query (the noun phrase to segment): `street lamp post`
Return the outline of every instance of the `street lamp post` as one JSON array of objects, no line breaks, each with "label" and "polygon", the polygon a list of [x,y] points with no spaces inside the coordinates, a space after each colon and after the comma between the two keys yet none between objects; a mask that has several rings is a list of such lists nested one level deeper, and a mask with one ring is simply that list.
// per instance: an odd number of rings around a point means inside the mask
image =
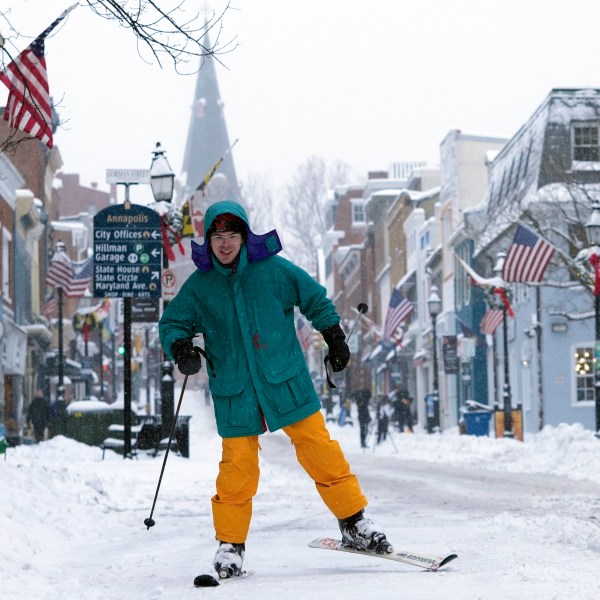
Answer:
[{"label": "street lamp post", "polygon": [[[164,149],[158,141],[154,150],[150,171],[150,183],[155,201],[171,203],[174,186],[174,174],[166,158]],[[168,435],[172,428],[174,417],[174,379],[173,375],[174,369],[173,364],[165,354],[161,367],[160,389],[161,403],[162,435]],[[169,269],[169,261],[166,251],[163,251],[163,269]],[[163,306],[166,307],[167,301],[163,301]]]},{"label": "street lamp post", "polygon": [[[501,302],[502,318],[503,328],[504,376],[503,390],[502,394],[503,398],[504,426],[503,438],[514,438],[512,412],[512,396],[510,382],[509,362],[508,341],[507,307],[505,302]],[[496,256],[496,263],[493,269],[495,276],[501,276],[506,256],[506,252],[498,252]]]},{"label": "street lamp post", "polygon": [[427,303],[432,322],[433,348],[433,395],[434,419],[433,430],[438,432],[441,430],[440,423],[439,394],[438,362],[437,347],[437,318],[442,310],[442,301],[438,293],[438,289],[434,284],[431,288],[429,297]]},{"label": "street lamp post", "polygon": [[104,385],[104,363],[103,359],[104,355],[103,348],[103,321],[99,319],[98,328],[99,350],[99,369],[100,391],[100,400],[105,400]]},{"label": "street lamp post", "polygon": [[[600,437],[600,375],[598,351],[598,345],[600,341],[600,290],[598,285],[594,285],[595,332],[593,361],[594,371],[595,411],[595,416],[596,438]],[[588,240],[591,246],[591,253],[589,259],[590,263],[597,263],[600,256],[600,202],[596,199],[592,205],[592,211],[588,220],[585,225]]]}]

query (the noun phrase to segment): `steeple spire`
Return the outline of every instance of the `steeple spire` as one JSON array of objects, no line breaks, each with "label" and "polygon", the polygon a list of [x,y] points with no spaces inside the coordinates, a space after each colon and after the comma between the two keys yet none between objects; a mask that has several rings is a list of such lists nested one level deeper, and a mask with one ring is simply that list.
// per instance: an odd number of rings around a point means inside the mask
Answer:
[{"label": "steeple spire", "polygon": [[[212,167],[223,155],[230,145],[224,113],[224,104],[220,96],[215,66],[215,59],[211,56],[203,56],[197,78],[182,170],[185,175],[184,199],[188,197],[210,171]],[[206,206],[218,200],[230,199],[241,201],[239,187],[231,152],[222,163],[205,191]],[[205,37],[207,49],[211,47],[207,32]]]}]

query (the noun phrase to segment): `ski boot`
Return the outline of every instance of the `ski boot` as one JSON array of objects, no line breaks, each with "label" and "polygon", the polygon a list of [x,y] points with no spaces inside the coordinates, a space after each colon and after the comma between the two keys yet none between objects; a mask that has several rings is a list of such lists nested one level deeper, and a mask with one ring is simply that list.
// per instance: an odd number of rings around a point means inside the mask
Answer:
[{"label": "ski boot", "polygon": [[213,561],[213,565],[220,579],[223,579],[238,576],[243,573],[242,568],[245,552],[245,544],[240,544],[221,542],[218,548]]},{"label": "ski boot", "polygon": [[369,519],[363,516],[363,510],[358,513],[345,519],[339,520],[339,524],[342,535],[342,544],[347,547],[357,550],[366,550],[373,551],[379,554],[385,554],[393,552],[393,547],[386,538],[385,534]]}]

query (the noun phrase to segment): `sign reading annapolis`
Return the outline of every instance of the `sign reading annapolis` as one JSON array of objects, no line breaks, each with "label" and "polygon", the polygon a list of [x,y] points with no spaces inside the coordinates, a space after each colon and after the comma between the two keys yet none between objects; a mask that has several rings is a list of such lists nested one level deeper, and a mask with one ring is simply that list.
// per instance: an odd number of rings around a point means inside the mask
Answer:
[{"label": "sign reading annapolis", "polygon": [[94,216],[94,297],[149,298],[157,298],[161,296],[162,241],[160,217],[156,211],[141,205],[127,203],[123,205],[112,206],[102,210]]}]

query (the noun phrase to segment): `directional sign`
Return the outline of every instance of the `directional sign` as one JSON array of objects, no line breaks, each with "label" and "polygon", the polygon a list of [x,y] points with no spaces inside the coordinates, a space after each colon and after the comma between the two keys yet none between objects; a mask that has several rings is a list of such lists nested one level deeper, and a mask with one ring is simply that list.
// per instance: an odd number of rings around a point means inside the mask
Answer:
[{"label": "directional sign", "polygon": [[100,211],[94,218],[94,297],[149,298],[159,298],[161,294],[162,241],[160,217],[156,211],[141,205],[129,204],[127,209],[124,205],[111,206]]}]

